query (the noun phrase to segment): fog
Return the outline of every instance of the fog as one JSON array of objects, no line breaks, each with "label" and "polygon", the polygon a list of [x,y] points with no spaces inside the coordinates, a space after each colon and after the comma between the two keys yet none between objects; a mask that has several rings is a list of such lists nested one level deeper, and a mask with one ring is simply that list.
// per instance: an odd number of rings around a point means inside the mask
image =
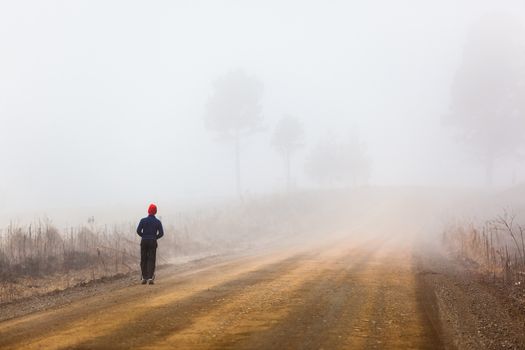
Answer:
[{"label": "fog", "polygon": [[[154,1],[20,1],[0,3],[0,224],[47,215],[60,222],[81,221],[95,213],[107,221],[118,221],[142,215],[149,201],[159,204],[159,211],[237,198],[235,146],[208,123],[217,82],[231,74],[240,74],[261,84],[258,127],[239,139],[240,195],[245,196],[281,192],[287,188],[302,189],[344,186],[410,186],[503,189],[525,181],[525,167],[518,155],[523,145],[518,142],[494,160],[492,180],[487,188],[486,167],[458,136],[458,130],[448,121],[463,110],[454,107],[454,87],[462,67],[475,65],[466,52],[474,29],[488,17],[493,28],[506,27],[509,22],[518,24],[510,33],[520,49],[525,40],[518,23],[525,23],[525,3],[510,1],[334,1],[324,2],[302,1]],[[308,161],[314,159],[313,150],[325,140],[355,143],[366,160],[366,172],[348,182],[309,174]],[[290,161],[290,176],[287,181],[282,153],[276,152],[274,130],[284,115],[299,121],[302,132]],[[500,50],[497,39],[486,41],[485,53]]]}]

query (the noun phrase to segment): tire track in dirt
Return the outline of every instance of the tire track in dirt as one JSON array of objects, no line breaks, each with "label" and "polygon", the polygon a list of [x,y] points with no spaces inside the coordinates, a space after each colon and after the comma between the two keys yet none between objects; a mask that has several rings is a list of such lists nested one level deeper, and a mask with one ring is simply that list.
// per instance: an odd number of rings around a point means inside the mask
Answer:
[{"label": "tire track in dirt", "polygon": [[368,257],[368,251],[361,248],[357,249],[343,250],[339,247],[336,252],[324,252],[313,258],[303,259],[300,269],[281,274],[281,277],[267,284],[243,291],[239,298],[232,300],[218,308],[198,318],[191,327],[176,333],[169,337],[142,349],[158,349],[178,347],[196,349],[221,348],[254,348],[253,344],[243,345],[243,342],[254,334],[260,333],[276,324],[280,324],[282,319],[286,317],[290,311],[290,301],[303,295],[305,286],[311,284],[315,281],[321,281],[325,278],[324,274],[331,265],[335,271],[334,260],[345,258],[350,254],[355,257],[355,261],[365,261]]},{"label": "tire track in dirt", "polygon": [[414,263],[408,253],[391,253],[379,259],[370,272],[375,278],[368,281],[374,291],[371,298],[371,308],[366,319],[368,326],[364,343],[362,347],[368,349],[388,348],[401,349],[443,349],[444,346],[439,334],[429,321],[429,317],[426,313],[426,308],[421,304],[429,300],[423,300],[423,292],[417,282]]},{"label": "tire track in dirt", "polygon": [[306,281],[288,300],[289,308],[285,317],[276,321],[272,327],[248,334],[240,338],[220,341],[206,348],[245,349],[287,348],[298,349],[443,349],[443,343],[433,328],[426,320],[424,311],[421,307],[412,264],[407,254],[400,256],[388,249],[384,252],[372,250],[368,254],[360,256],[350,255],[333,264],[347,264],[346,268],[332,269],[323,269],[318,278]]},{"label": "tire track in dirt", "polygon": [[309,280],[289,298],[290,309],[286,317],[269,329],[263,332],[255,333],[246,339],[236,343],[226,344],[228,348],[253,349],[282,348],[317,349],[335,349],[341,347],[344,343],[344,338],[362,307],[366,296],[359,287],[359,271],[366,270],[380,246],[369,247],[359,254],[349,254],[334,262],[334,267],[321,270],[319,278]]}]

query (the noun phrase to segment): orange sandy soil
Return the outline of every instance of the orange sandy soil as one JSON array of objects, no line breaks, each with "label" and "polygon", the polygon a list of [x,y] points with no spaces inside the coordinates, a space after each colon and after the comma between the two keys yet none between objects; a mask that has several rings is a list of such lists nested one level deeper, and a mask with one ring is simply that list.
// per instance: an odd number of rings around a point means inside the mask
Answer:
[{"label": "orange sandy soil", "polygon": [[235,258],[188,271],[160,270],[154,286],[135,284],[104,293],[103,289],[96,295],[74,301],[68,304],[5,321],[0,323],[0,349],[95,349],[99,348],[168,349],[371,349],[379,348],[398,349],[443,349],[443,343],[427,312],[425,292],[419,287],[411,248],[395,249],[377,240],[358,243],[346,240],[337,240],[330,244],[282,250],[271,253],[260,253],[256,256]]}]

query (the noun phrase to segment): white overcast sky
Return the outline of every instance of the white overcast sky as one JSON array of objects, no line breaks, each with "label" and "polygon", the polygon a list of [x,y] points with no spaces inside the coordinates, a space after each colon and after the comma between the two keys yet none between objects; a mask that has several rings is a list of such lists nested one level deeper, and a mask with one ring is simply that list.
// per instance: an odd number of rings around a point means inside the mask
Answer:
[{"label": "white overcast sky", "polygon": [[[294,161],[294,176],[301,187],[310,185],[303,173],[304,156],[327,132],[343,137],[353,126],[359,129],[372,161],[371,185],[477,185],[483,183],[483,167],[472,160],[441,124],[440,117],[448,111],[450,88],[470,26],[486,14],[503,11],[525,19],[524,1],[188,1],[89,1],[4,1],[0,2],[0,220],[27,210],[53,213],[52,208],[142,206],[147,202],[174,203],[234,194],[233,146],[218,142],[216,136],[204,127],[203,116],[213,80],[231,70],[242,69],[264,82],[263,110],[265,131],[244,141],[242,156],[243,188],[249,192],[275,191],[282,187],[284,174],[282,162],[270,145],[271,133],[281,115],[290,113],[303,121],[305,132],[305,146]],[[500,183],[509,182],[512,170],[499,170]]]}]

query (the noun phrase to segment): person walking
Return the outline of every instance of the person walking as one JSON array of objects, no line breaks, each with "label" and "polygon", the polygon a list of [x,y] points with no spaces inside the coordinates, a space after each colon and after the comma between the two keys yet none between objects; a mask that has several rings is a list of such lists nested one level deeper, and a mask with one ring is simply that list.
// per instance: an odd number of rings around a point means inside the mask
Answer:
[{"label": "person walking", "polygon": [[141,281],[142,284],[154,284],[155,272],[157,242],[164,234],[162,224],[155,216],[157,212],[157,206],[154,204],[150,204],[147,217],[141,219],[137,228],[137,233],[141,238],[141,260],[140,264],[142,276]]}]

